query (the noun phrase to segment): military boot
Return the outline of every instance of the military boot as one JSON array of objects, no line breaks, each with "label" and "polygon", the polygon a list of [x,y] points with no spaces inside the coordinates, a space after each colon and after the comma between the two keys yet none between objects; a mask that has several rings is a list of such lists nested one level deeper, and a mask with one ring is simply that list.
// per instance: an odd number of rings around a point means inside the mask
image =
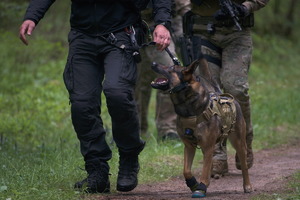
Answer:
[{"label": "military boot", "polygon": [[105,162],[100,161],[96,161],[94,162],[90,162],[86,163],[85,167],[88,174],[88,177],[84,179],[81,181],[75,183],[74,188],[87,193],[106,193],[110,192],[110,183],[108,175],[109,171],[109,167],[107,163]]},{"label": "military boot", "polygon": [[228,165],[227,160],[217,160],[213,159],[211,174],[211,177],[217,179],[218,179],[223,176],[227,173],[228,173]]},{"label": "military boot", "polygon": [[138,182],[138,178],[137,176],[140,168],[139,166],[138,157],[139,153],[144,149],[145,143],[143,143],[143,145],[136,152],[128,153],[119,152],[120,157],[119,158],[119,170],[117,180],[117,189],[118,191],[127,192],[132,190],[137,186]]},{"label": "military boot", "polygon": [[218,179],[228,173],[227,153],[226,144],[226,139],[222,140],[224,141],[218,141],[215,146],[215,150],[213,155],[213,159],[211,173],[211,177]]},{"label": "military boot", "polygon": [[[253,153],[252,148],[253,134],[253,130],[251,118],[250,104],[250,100],[244,102],[238,101],[242,110],[243,114],[246,124],[246,136],[247,154],[247,163],[248,169],[252,167],[253,165],[254,156]],[[241,165],[238,157],[236,154],[235,158],[236,164],[236,168],[240,170],[241,170]]]}]

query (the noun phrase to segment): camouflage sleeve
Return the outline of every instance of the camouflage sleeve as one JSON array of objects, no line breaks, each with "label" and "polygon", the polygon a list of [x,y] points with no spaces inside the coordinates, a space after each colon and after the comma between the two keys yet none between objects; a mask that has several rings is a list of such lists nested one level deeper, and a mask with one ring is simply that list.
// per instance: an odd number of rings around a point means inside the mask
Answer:
[{"label": "camouflage sleeve", "polygon": [[251,12],[257,11],[258,10],[264,7],[269,1],[270,0],[247,0],[243,2],[243,5],[247,7],[250,11]]}]

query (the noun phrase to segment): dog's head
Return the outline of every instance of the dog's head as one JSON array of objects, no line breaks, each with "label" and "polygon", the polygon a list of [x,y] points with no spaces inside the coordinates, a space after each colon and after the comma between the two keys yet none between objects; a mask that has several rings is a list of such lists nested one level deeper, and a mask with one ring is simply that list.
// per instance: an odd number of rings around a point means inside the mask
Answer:
[{"label": "dog's head", "polygon": [[[192,79],[192,75],[195,69],[192,67],[185,68],[181,66],[176,65],[170,66],[165,66],[154,62],[152,65],[152,69],[157,73],[162,75],[164,77],[162,78],[158,78],[154,81],[151,82],[151,86],[154,88],[162,90],[167,90],[171,93],[178,91],[183,88],[184,88],[185,84],[189,83]],[[195,65],[190,65],[193,66],[197,66]]]},{"label": "dog's head", "polygon": [[[195,70],[199,67],[200,71],[208,71],[207,63],[205,59],[198,59],[190,65],[186,67],[178,66],[179,65],[168,66],[160,65],[162,64],[153,63],[152,68],[155,72],[163,76],[163,78],[159,78],[154,81],[152,81],[151,86],[156,89],[164,90],[169,92],[171,96],[171,99],[174,105],[175,111],[178,115],[185,117],[197,115],[200,111],[206,104],[207,97],[206,88],[200,78],[194,75]],[[207,77],[211,77],[208,74]]]},{"label": "dog's head", "polygon": [[[187,67],[179,66],[178,65],[168,66],[160,65],[162,64],[153,63],[152,68],[155,72],[163,76],[165,78],[159,78],[154,81],[152,81],[151,85],[153,88],[168,91],[175,108],[175,112],[182,117],[195,116],[202,112],[205,108],[207,104],[209,97],[209,92],[213,90],[218,87],[212,85],[213,82],[208,68],[208,64],[205,58],[202,56]],[[194,73],[197,68],[197,77]]]},{"label": "dog's head", "polygon": [[151,86],[156,89],[165,90],[163,91],[169,90],[170,93],[173,93],[178,92],[183,89],[188,85],[190,85],[197,81],[194,75],[195,70],[200,66],[200,67],[204,73],[204,76],[209,77],[210,77],[210,75],[208,71],[206,59],[200,58],[188,66],[186,67],[176,65],[170,66],[165,66],[154,62],[152,65],[152,69],[157,73],[163,76],[163,78],[161,77],[151,82]]}]

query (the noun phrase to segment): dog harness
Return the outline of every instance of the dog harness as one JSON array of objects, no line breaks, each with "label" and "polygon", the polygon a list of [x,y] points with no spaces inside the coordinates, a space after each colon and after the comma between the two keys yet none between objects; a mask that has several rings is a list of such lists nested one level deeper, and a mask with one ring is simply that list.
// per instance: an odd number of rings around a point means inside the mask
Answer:
[{"label": "dog harness", "polygon": [[219,95],[214,94],[216,93],[210,93],[210,97],[208,105],[204,111],[198,116],[185,117],[177,116],[178,123],[182,124],[183,130],[178,130],[179,134],[181,132],[186,137],[194,141],[193,143],[197,146],[197,140],[195,140],[197,137],[196,132],[197,134],[197,125],[203,122],[209,121],[214,115],[218,115],[221,119],[221,134],[218,138],[222,141],[227,138],[234,125],[236,121],[236,107],[234,103],[234,99],[232,95],[226,93]]}]

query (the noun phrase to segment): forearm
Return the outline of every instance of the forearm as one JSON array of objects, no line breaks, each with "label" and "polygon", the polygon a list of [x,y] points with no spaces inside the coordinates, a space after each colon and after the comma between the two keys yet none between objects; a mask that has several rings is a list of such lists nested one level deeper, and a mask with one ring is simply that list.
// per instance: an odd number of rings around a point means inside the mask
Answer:
[{"label": "forearm", "polygon": [[269,1],[270,0],[245,0],[247,1],[243,2],[243,5],[246,6],[247,9],[251,12],[257,11],[258,10],[264,7]]},{"label": "forearm", "polygon": [[24,17],[24,21],[27,20],[31,20],[35,22],[36,25],[41,19],[42,19],[49,8],[55,1],[56,0],[31,0],[29,5],[27,9]]},{"label": "forearm", "polygon": [[152,0],[153,8],[154,20],[155,24],[160,24],[166,22],[171,23],[171,0]]}]

